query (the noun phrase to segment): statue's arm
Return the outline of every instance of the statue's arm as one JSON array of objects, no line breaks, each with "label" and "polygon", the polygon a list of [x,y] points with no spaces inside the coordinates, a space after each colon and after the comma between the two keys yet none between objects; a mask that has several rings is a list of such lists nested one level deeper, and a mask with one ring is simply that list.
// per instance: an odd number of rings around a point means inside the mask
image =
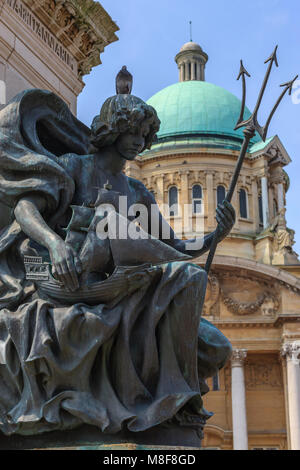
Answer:
[{"label": "statue's arm", "polygon": [[79,285],[77,276],[77,272],[80,271],[80,262],[75,255],[71,247],[66,244],[63,239],[50,228],[45,221],[42,215],[46,207],[46,201],[40,196],[35,194],[29,195],[19,200],[14,211],[16,219],[22,230],[27,236],[48,249],[52,264],[53,270],[58,278],[68,289],[73,290],[77,289]]},{"label": "statue's arm", "polygon": [[[161,213],[153,195],[148,191],[144,185],[140,182],[141,199],[147,207],[148,219],[143,229],[149,233],[182,253],[195,257],[200,256],[209,250],[214,236],[214,232],[197,239],[192,239],[182,240],[178,238],[173,230]],[[218,224],[217,230],[219,242],[227,236],[235,223],[235,212],[231,204],[225,201],[221,204],[219,204],[216,213],[216,217]]]}]

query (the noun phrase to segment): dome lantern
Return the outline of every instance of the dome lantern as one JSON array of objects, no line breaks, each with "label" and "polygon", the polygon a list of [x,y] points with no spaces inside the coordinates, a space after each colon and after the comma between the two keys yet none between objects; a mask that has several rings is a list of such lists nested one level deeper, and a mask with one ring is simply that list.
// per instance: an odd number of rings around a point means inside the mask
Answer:
[{"label": "dome lantern", "polygon": [[196,42],[190,41],[183,45],[178,53],[175,57],[175,61],[177,64],[179,71],[179,82],[186,81],[196,80],[199,81],[205,81],[205,66],[208,59],[208,56]]}]

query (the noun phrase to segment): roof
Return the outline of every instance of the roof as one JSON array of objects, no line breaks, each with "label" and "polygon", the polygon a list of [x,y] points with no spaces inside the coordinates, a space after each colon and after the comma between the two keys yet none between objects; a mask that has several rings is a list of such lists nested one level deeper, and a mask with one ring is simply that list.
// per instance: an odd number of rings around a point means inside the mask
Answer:
[{"label": "roof", "polygon": [[196,51],[202,51],[202,49],[199,44],[196,43],[192,41],[186,43],[181,47],[180,52],[193,50]]},{"label": "roof", "polygon": [[[220,139],[228,145],[230,140],[236,148],[237,143],[241,142],[244,136],[242,129],[235,131],[234,128],[240,114],[241,102],[238,98],[225,89],[210,83],[202,81],[184,81],[169,86],[160,91],[150,98],[147,102],[156,109],[158,116],[161,121],[161,126],[157,136],[160,143],[166,141],[183,139],[189,136],[194,138],[200,136],[220,141]],[[246,107],[244,119],[250,117],[250,112]],[[260,138],[256,136],[252,139],[252,143],[260,142]]]}]

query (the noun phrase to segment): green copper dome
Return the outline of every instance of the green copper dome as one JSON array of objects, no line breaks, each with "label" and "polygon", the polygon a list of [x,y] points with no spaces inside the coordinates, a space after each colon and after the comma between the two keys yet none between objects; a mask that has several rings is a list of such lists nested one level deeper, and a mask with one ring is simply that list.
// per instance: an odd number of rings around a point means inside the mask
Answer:
[{"label": "green copper dome", "polygon": [[[215,140],[217,146],[231,147],[230,142],[240,145],[240,143],[243,138],[243,130],[233,131],[240,113],[241,101],[227,90],[213,84],[203,81],[182,81],[167,87],[157,93],[146,102],[155,108],[161,121],[161,126],[158,135],[159,142],[168,141],[179,141],[188,137],[197,140],[197,136],[201,136],[207,144],[211,143]],[[245,111],[245,119],[250,116],[250,112],[247,108]],[[260,140],[256,135],[252,141],[256,142]]]}]

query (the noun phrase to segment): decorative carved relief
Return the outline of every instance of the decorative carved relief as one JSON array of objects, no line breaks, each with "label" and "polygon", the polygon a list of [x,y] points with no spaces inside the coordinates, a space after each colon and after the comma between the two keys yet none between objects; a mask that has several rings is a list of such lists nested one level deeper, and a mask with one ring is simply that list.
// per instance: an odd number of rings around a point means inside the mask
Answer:
[{"label": "decorative carved relief", "polygon": [[[35,3],[35,12],[49,27],[52,33],[56,35],[67,49],[72,53],[78,62],[79,66],[79,75],[83,75],[89,73],[92,67],[101,63],[100,58],[100,52],[103,52],[105,46],[118,39],[114,33],[119,29],[99,3],[94,2],[91,0],[41,0]],[[30,0],[23,0],[25,4],[30,5]]]},{"label": "decorative carved relief", "polygon": [[173,185],[176,185],[178,188],[179,190],[181,182],[181,178],[179,172],[177,171],[175,172],[174,172],[166,174],[165,181],[164,180],[166,190],[168,190],[169,187]]},{"label": "decorative carved relief", "polygon": [[287,228],[286,223],[285,215],[286,209],[282,208],[278,213],[274,220],[270,230],[274,235],[273,250],[273,257],[272,264],[299,264],[298,255],[292,248],[295,243],[294,239],[295,231],[291,229]]},{"label": "decorative carved relief", "polygon": [[200,184],[204,189],[206,185],[206,183],[205,175],[204,171],[190,171],[189,176],[189,189],[192,189],[192,186],[195,184]]},{"label": "decorative carved relief", "polygon": [[231,297],[227,295],[222,291],[222,299],[224,303],[227,307],[230,312],[237,315],[247,315],[256,313],[259,310],[262,305],[264,301],[264,296],[263,294],[258,297],[255,301],[251,302],[242,302],[238,300],[236,300]]},{"label": "decorative carved relief", "polygon": [[154,191],[155,193],[156,187],[156,177],[154,177],[152,175],[142,178],[142,181],[143,183],[149,191]]},{"label": "decorative carved relief", "polygon": [[287,342],[283,344],[281,350],[281,354],[282,356],[287,358],[287,360],[291,360],[292,361],[299,366],[300,360],[300,341],[298,340],[291,342]]},{"label": "decorative carved relief", "polygon": [[252,315],[254,314],[266,316],[273,316],[278,312],[280,304],[278,298],[274,292],[274,286],[269,285],[267,282],[262,282],[254,278],[251,278],[247,272],[243,275],[242,271],[238,276],[225,274],[221,275],[220,286],[221,297],[224,304],[231,313],[235,315]]},{"label": "decorative carved relief", "polygon": [[220,292],[219,282],[217,276],[211,273],[208,277],[208,281],[206,293],[203,310],[203,315],[206,316],[211,316],[209,315],[217,316],[219,312],[218,306],[219,307],[218,303]]},{"label": "decorative carved relief", "polygon": [[270,293],[266,293],[264,299],[263,303],[261,306],[261,312],[263,316],[274,316],[278,310],[279,308],[279,302],[277,298],[272,294]]},{"label": "decorative carved relief", "polygon": [[257,363],[252,362],[247,362],[245,369],[245,381],[247,390],[256,390],[281,389],[283,385],[282,386],[282,382],[281,365],[277,362],[262,361],[262,357],[260,357]]},{"label": "decorative carved relief", "polygon": [[245,349],[234,349],[232,353],[231,362],[232,367],[241,367],[243,366],[247,356],[247,350]]},{"label": "decorative carved relief", "polygon": [[[235,354],[232,359],[231,364],[232,366],[235,359],[238,365],[244,365],[245,381],[246,389],[250,391],[257,390],[264,390],[264,391],[277,389],[282,391],[283,387],[282,367],[279,361],[274,357],[267,355],[254,355],[248,354],[246,358],[244,354],[241,358],[240,350],[236,350]],[[224,370],[224,374],[225,390],[228,391],[231,389],[231,366],[227,365]]]},{"label": "decorative carved relief", "polygon": [[276,144],[274,144],[268,149],[266,153],[265,153],[268,158],[269,162],[269,165],[278,164],[278,163],[281,164],[285,165],[290,162],[288,162],[280,149]]}]

